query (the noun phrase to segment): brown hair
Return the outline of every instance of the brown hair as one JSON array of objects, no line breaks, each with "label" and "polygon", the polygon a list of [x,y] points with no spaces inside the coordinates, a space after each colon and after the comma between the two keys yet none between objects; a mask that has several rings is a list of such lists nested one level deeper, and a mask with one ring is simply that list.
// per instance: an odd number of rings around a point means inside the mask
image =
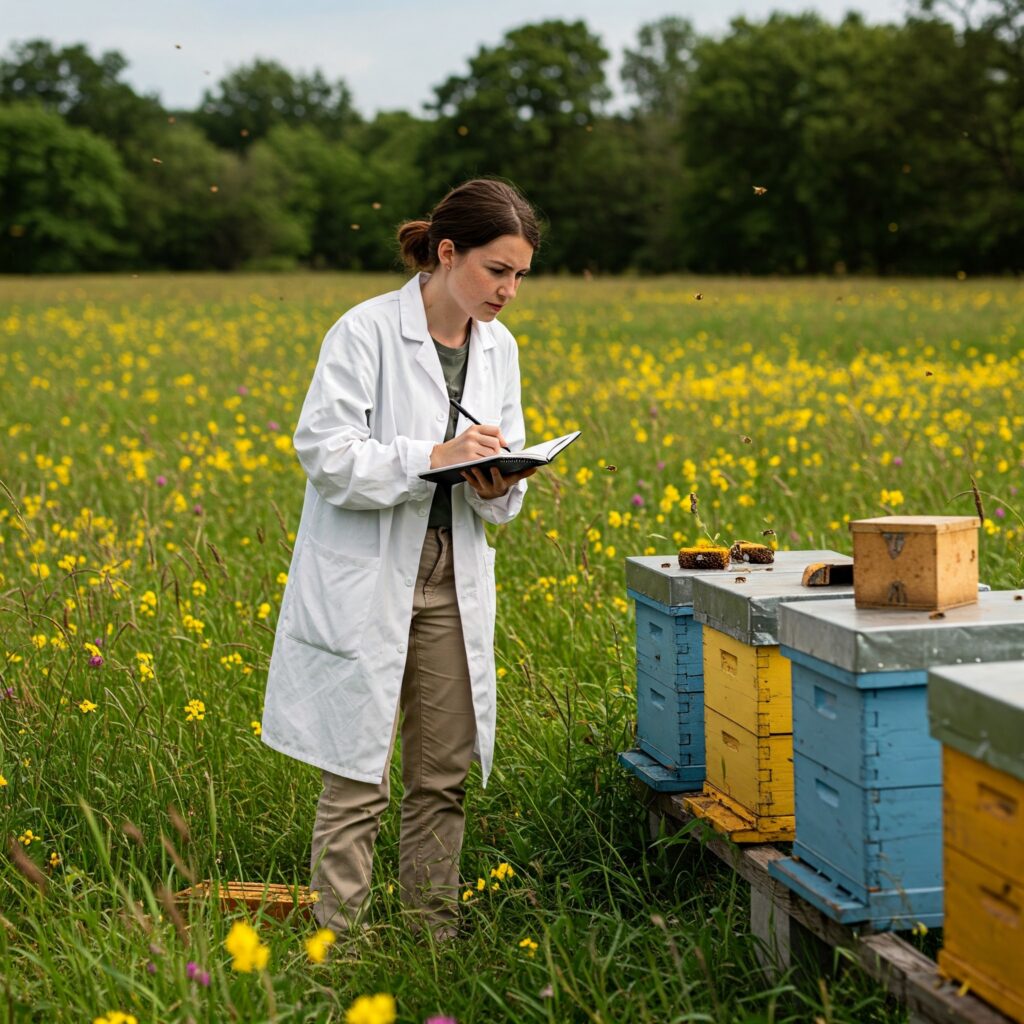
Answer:
[{"label": "brown hair", "polygon": [[535,211],[514,185],[496,179],[472,179],[451,190],[435,207],[428,220],[411,220],[400,225],[397,234],[402,260],[409,269],[433,270],[437,265],[437,247],[443,239],[451,239],[457,251],[483,246],[501,236],[510,235],[521,237],[536,250],[541,239]]}]

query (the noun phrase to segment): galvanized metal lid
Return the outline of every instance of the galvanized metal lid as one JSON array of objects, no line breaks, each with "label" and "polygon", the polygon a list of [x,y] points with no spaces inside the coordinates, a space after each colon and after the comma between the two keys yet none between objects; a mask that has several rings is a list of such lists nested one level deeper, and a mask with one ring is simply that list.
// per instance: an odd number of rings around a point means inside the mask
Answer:
[{"label": "galvanized metal lid", "polygon": [[928,710],[931,734],[943,743],[1016,778],[1024,780],[1024,660],[994,662],[980,665],[944,666],[930,670],[928,678]]},{"label": "galvanized metal lid", "polygon": [[802,585],[801,576],[795,572],[784,572],[777,574],[740,573],[727,580],[707,575],[698,577],[693,582],[694,619],[751,646],[778,645],[778,608],[781,603],[814,600],[848,598],[853,595],[853,586],[830,586],[808,587]]},{"label": "galvanized metal lid", "polygon": [[935,666],[1024,658],[1024,591],[990,591],[979,593],[979,603],[940,612],[856,608],[851,600],[782,605],[779,615],[779,643],[852,673],[864,673],[923,670]]},{"label": "galvanized metal lid", "polygon": [[808,564],[821,561],[845,560],[849,557],[830,550],[808,550],[804,551],[776,551],[773,565],[752,565],[735,563],[725,570],[680,569],[677,555],[631,556],[626,559],[625,577],[627,587],[666,606],[687,606],[693,603],[692,581],[695,577],[708,575],[724,578],[740,575],[783,572],[801,572]]}]

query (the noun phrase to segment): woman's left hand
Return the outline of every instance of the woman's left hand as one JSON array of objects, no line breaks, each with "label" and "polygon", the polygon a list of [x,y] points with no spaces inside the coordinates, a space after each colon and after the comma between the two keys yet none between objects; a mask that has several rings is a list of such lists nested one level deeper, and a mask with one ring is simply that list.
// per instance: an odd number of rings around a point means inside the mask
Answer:
[{"label": "woman's left hand", "polygon": [[481,498],[492,499],[504,496],[512,485],[523,479],[532,476],[541,467],[532,467],[513,474],[503,476],[497,468],[492,467],[487,475],[482,469],[463,470],[462,475],[466,481],[476,492]]}]

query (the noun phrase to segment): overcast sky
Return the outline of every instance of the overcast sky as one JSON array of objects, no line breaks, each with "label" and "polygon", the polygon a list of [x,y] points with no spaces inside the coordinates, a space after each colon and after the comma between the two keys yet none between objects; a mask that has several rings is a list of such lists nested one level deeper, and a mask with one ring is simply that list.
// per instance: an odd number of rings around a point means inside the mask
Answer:
[{"label": "overcast sky", "polygon": [[848,10],[860,11],[871,22],[902,21],[906,0],[714,0],[700,4],[692,0],[562,0],[558,3],[534,0],[499,5],[481,0],[333,0],[160,0],[33,0],[0,0],[0,43],[6,56],[12,42],[42,37],[60,45],[84,42],[94,55],[115,48],[130,62],[125,76],[138,92],[155,92],[168,108],[196,108],[204,91],[232,69],[258,58],[274,59],[296,73],[320,69],[329,79],[343,78],[353,92],[356,107],[368,117],[382,109],[404,109],[417,114],[445,77],[465,71],[468,59],[483,45],[494,46],[509,29],[549,18],[583,19],[613,56],[607,68],[609,83],[621,99],[617,69],[623,48],[634,45],[639,26],[670,14],[688,17],[702,34],[722,33],[732,17],[764,18],[772,9],[790,12],[814,10],[835,22]]}]

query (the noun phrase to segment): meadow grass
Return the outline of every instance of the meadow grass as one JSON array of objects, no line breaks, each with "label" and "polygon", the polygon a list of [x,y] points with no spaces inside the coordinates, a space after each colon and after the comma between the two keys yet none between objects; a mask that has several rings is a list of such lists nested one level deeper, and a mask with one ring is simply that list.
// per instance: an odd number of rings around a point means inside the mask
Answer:
[{"label": "meadow grass", "polygon": [[[534,478],[520,519],[497,531],[499,718],[495,771],[485,791],[474,767],[466,807],[464,936],[440,948],[410,934],[397,897],[397,798],[382,821],[369,933],[315,964],[303,944],[315,931],[305,918],[260,922],[257,942],[270,947],[265,971],[235,971],[224,941],[240,915],[195,900],[177,920],[166,895],[199,878],[305,883],[319,772],[267,750],[256,735],[267,665],[304,483],[289,440],[325,329],[351,304],[401,282],[378,275],[5,279],[0,285],[0,831],[14,850],[0,861],[0,1013],[15,1021],[117,1020],[118,1011],[144,1021],[342,1021],[359,995],[391,993],[402,1023],[444,1014],[466,1022],[901,1021],[904,1013],[852,969],[820,983],[790,973],[771,983],[759,971],[744,886],[685,834],[648,841],[646,807],[614,756],[631,745],[635,710],[632,611],[625,595],[622,559],[716,536],[850,551],[847,519],[892,512],[974,514],[973,480],[984,510],[981,577],[996,588],[1024,583],[1018,498],[1024,449],[1022,378],[1024,287],[1013,281],[530,280],[504,320],[519,338],[529,440],[581,429],[584,435],[549,472]],[[702,527],[690,513],[689,493],[698,494]]]}]

